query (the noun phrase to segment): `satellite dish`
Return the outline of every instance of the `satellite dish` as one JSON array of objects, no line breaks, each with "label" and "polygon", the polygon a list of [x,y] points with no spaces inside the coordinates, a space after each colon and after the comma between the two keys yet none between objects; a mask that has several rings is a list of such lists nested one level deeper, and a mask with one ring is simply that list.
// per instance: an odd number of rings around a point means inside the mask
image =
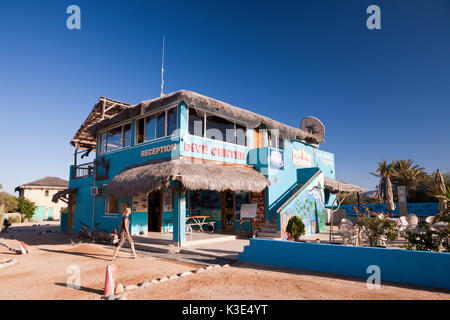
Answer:
[{"label": "satellite dish", "polygon": [[302,119],[300,123],[300,127],[301,129],[310,133],[313,134],[323,137],[325,134],[325,128],[323,124],[320,120],[315,117],[311,116],[308,116],[303,119]]}]

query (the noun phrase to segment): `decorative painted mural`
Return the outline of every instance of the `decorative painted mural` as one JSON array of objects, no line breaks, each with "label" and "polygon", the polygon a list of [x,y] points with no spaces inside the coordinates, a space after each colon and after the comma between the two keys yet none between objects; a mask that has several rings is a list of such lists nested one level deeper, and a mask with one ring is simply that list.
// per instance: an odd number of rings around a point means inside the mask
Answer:
[{"label": "decorative painted mural", "polygon": [[319,186],[323,185],[323,174],[321,174],[315,179],[286,206],[280,213],[280,222],[281,236],[282,240],[289,240],[291,239],[290,235],[286,232],[286,227],[291,217],[296,216],[300,217],[305,225],[306,236],[314,233],[326,231],[326,224],[324,198],[323,189]]}]

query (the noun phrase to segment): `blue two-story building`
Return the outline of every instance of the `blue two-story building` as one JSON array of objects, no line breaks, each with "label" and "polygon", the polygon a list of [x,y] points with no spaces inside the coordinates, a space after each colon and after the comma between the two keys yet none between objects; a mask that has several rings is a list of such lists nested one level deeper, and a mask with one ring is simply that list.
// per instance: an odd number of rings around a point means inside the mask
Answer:
[{"label": "blue two-story building", "polygon": [[[69,188],[58,195],[69,203],[68,215],[62,221],[62,229],[71,232],[79,230],[81,221],[92,227],[98,223],[98,228],[111,231],[119,226],[121,219],[121,207],[126,201],[131,207],[131,234],[141,234],[149,232],[173,232],[173,241],[181,245],[186,241],[186,219],[190,216],[207,216],[209,221],[215,222],[216,232],[234,233],[239,229],[241,205],[245,203],[257,203],[256,222],[261,225],[271,223],[277,226],[277,235],[283,239],[289,238],[285,231],[287,222],[293,214],[301,217],[309,234],[325,230],[325,208],[332,203],[336,186],[342,183],[335,180],[334,154],[319,149],[319,144],[325,141],[322,135],[286,125],[263,116],[196,93],[182,90],[151,100],[132,105],[101,97],[71,142],[75,149],[75,163],[70,168]],[[96,155],[93,163],[78,164],[79,158],[91,153]]]}]

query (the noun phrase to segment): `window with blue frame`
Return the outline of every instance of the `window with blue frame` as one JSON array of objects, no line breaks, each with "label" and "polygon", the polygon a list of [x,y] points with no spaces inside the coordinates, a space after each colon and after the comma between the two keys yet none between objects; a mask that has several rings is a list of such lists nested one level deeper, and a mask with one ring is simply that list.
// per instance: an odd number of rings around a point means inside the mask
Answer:
[{"label": "window with blue frame", "polygon": [[152,115],[145,117],[136,120],[136,142],[137,144],[161,138],[175,134],[177,129],[177,108],[175,107],[170,109],[162,111]]},{"label": "window with blue frame", "polygon": [[100,146],[99,153],[105,153],[117,150],[123,148],[131,146],[131,122],[123,125],[115,127],[104,132],[100,136]]},{"label": "window with blue frame", "polygon": [[190,135],[208,138],[209,139],[217,140],[239,145],[247,146],[247,127],[243,125],[215,115],[207,114],[200,115],[194,108],[189,108],[188,115],[188,131]]}]

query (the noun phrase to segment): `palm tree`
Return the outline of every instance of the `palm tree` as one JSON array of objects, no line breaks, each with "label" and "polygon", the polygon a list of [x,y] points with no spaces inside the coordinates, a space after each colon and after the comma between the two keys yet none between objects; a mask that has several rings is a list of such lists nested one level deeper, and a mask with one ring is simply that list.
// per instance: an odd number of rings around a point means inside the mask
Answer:
[{"label": "palm tree", "polygon": [[394,165],[394,163],[387,164],[387,161],[385,160],[381,160],[383,161],[378,162],[378,167],[375,171],[379,176],[380,178],[389,177],[395,174]]},{"label": "palm tree", "polygon": [[426,177],[426,173],[424,168],[414,163],[414,161],[410,159],[406,160],[402,160],[398,159],[393,163],[393,167],[395,172],[392,181],[395,186],[406,186],[407,190],[411,189],[415,185],[418,180]]}]

